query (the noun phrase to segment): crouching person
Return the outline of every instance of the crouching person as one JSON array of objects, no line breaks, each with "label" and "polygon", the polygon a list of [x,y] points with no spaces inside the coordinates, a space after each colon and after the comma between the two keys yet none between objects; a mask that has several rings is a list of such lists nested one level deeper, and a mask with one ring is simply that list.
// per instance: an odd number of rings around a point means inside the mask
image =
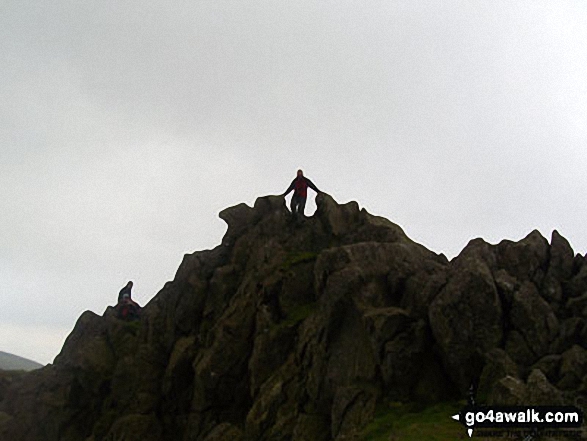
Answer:
[{"label": "crouching person", "polygon": [[139,305],[131,299],[129,294],[125,292],[122,296],[115,309],[116,309],[117,317],[120,319],[130,321],[134,320],[138,320],[140,316],[140,311],[141,309]]}]

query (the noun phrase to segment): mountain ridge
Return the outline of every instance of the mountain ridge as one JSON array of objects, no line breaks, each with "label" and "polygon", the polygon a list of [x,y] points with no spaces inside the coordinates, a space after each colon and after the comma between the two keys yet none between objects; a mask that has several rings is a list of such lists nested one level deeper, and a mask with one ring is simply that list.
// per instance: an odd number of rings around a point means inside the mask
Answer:
[{"label": "mountain ridge", "polygon": [[0,351],[0,370],[23,370],[28,371],[36,369],[43,367],[43,365],[35,361],[13,354],[2,351]]},{"label": "mountain ridge", "polygon": [[[391,402],[433,403],[465,397],[472,384],[481,402],[508,404],[578,403],[587,394],[587,267],[584,256],[575,255],[567,241],[554,230],[550,243],[535,230],[519,242],[503,241],[494,246],[480,239],[472,240],[455,259],[449,260],[410,240],[401,228],[385,218],[372,215],[353,202],[339,204],[329,194],[318,195],[316,215],[296,222],[281,196],[260,196],[252,207],[242,203],[219,213],[229,227],[218,247],[185,255],[174,277],[143,309],[140,322],[118,321],[111,306],[100,316],[88,311],[82,314],[53,364],[33,372],[0,397],[0,435],[13,440],[115,440],[303,440],[360,439],[361,429],[373,420],[376,410]],[[39,391],[44,391],[42,404],[35,404]]]}]

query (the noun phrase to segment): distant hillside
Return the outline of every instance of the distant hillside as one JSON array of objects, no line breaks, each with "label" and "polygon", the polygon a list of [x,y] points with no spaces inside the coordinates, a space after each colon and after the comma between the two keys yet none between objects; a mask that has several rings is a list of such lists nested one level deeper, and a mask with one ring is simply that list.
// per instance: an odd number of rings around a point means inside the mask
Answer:
[{"label": "distant hillside", "polygon": [[11,354],[0,351],[0,370],[20,370],[29,371],[37,369],[43,367],[43,365],[28,359]]}]

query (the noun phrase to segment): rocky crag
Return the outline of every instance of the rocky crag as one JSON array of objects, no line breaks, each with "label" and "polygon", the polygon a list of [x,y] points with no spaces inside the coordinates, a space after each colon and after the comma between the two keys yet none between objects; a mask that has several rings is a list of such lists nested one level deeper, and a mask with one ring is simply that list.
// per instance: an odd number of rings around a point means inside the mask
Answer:
[{"label": "rocky crag", "polygon": [[535,230],[520,242],[503,241],[495,246],[476,238],[451,262],[409,239],[398,225],[360,209],[355,202],[339,205],[327,194],[317,196],[317,213],[302,222],[295,222],[280,196],[259,197],[252,208],[242,203],[219,213],[229,226],[220,246],[185,256],[175,276],[145,307],[139,323],[116,320],[111,307],[101,317],[91,312],[83,313],[54,363],[0,389],[0,439],[19,441],[181,440],[194,441],[354,439],[383,403],[394,401],[430,403],[464,396],[471,384],[475,385],[478,401],[503,404],[582,404],[587,392],[587,264],[555,230],[550,243]]}]

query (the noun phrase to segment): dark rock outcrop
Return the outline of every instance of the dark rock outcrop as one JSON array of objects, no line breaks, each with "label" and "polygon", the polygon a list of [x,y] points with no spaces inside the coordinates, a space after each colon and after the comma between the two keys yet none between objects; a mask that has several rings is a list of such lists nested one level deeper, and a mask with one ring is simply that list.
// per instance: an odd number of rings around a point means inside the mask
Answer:
[{"label": "dark rock outcrop", "polygon": [[21,441],[182,440],[186,441],[350,439],[372,420],[379,403],[390,401],[429,403],[464,396],[471,384],[478,388],[478,399],[495,404],[572,404],[587,395],[586,315],[587,269],[583,256],[575,256],[567,241],[555,230],[550,244],[536,230],[517,243],[506,240],[495,246],[476,238],[451,262],[409,239],[398,225],[360,209],[357,203],[337,204],[328,194],[317,196],[317,214],[300,222],[293,219],[280,196],[259,197],[253,207],[242,204],[223,210],[219,215],[229,226],[220,246],[185,256],[174,278],[143,309],[139,322],[118,321],[111,307],[101,316],[88,312],[82,314],[54,364],[0,385],[0,438]]}]

